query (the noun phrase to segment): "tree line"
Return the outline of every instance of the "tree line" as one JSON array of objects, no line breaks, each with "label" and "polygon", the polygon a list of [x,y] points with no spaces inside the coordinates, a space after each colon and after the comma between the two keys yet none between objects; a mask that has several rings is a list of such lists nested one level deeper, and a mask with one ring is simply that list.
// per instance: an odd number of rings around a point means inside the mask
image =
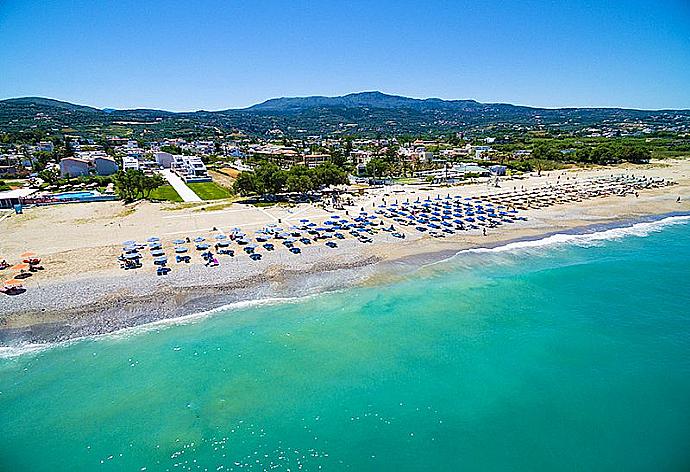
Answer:
[{"label": "tree line", "polygon": [[284,170],[274,163],[263,160],[253,171],[240,172],[234,184],[234,191],[241,195],[274,195],[282,193],[299,193],[303,194],[317,190],[327,186],[344,184],[348,182],[347,173],[335,164],[328,162],[312,168],[301,165],[292,166],[289,170]]},{"label": "tree line", "polygon": [[581,147],[576,149],[563,152],[554,146],[544,142],[535,145],[532,152],[531,157],[535,159],[550,161],[573,162],[597,164],[603,165],[621,163],[621,162],[640,163],[648,162],[651,158],[651,152],[648,148],[638,145],[627,144],[616,142],[602,143],[594,147]]},{"label": "tree line", "polygon": [[126,202],[131,202],[143,198],[148,199],[152,191],[166,183],[165,179],[158,174],[146,175],[143,171],[130,169],[126,171],[119,171],[112,176],[117,194]]}]

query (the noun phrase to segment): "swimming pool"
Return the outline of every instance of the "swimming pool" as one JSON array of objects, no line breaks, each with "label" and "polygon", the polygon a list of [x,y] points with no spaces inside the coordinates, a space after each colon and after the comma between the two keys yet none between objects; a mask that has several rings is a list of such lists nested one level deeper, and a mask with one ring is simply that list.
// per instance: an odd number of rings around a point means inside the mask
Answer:
[{"label": "swimming pool", "polygon": [[56,194],[50,196],[59,200],[90,200],[95,197],[99,197],[100,195],[99,193],[91,191],[77,191],[73,192],[68,192]]}]

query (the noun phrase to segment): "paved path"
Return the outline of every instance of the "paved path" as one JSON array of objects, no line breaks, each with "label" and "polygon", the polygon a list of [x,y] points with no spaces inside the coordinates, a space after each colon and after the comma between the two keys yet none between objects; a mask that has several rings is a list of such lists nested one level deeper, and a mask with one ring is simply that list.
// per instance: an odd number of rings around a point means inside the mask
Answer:
[{"label": "paved path", "polygon": [[198,202],[202,201],[201,198],[190,189],[181,178],[168,169],[163,169],[165,170],[161,170],[161,174],[171,185],[177,192],[183,200],[185,202]]}]

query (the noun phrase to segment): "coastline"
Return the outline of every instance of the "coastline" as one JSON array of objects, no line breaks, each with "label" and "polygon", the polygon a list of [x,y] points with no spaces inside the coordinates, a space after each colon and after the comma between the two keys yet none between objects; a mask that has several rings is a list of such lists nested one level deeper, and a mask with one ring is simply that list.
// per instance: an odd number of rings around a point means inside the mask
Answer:
[{"label": "coastline", "polygon": [[[672,165],[666,164],[633,169],[621,168],[615,170],[674,180],[675,186],[642,191],[639,196],[608,196],[576,203],[564,203],[523,212],[528,219],[490,231],[487,235],[466,233],[438,239],[408,229],[405,241],[396,240],[385,233],[375,234],[373,243],[365,245],[351,239],[342,240],[336,252],[321,245],[312,245],[297,257],[281,249],[264,255],[264,259],[257,263],[242,255],[221,261],[220,267],[210,268],[198,263],[178,265],[167,277],[156,277],[154,267],[146,267],[135,272],[120,270],[115,262],[120,240],[133,238],[142,240],[154,233],[170,238],[209,232],[211,225],[228,228],[250,220],[245,226],[261,227],[267,220],[287,224],[305,217],[328,219],[329,212],[309,205],[291,209],[254,210],[244,207],[203,214],[192,209],[175,212],[164,208],[144,205],[123,213],[122,206],[114,203],[88,204],[71,208],[38,209],[19,218],[9,218],[2,224],[14,237],[0,241],[4,253],[11,255],[34,249],[43,256],[46,272],[30,279],[27,293],[14,297],[4,296],[0,305],[0,347],[61,342],[69,339],[106,334],[163,320],[172,320],[244,301],[293,298],[355,286],[384,284],[419,268],[451,257],[460,251],[482,248],[489,249],[522,241],[540,240],[556,234],[600,231],[677,214],[690,214],[690,161],[675,161]],[[383,189],[358,199],[354,207],[372,207],[383,198],[421,198],[447,192],[465,195],[479,195],[491,190],[481,183],[459,187],[439,189],[408,189],[405,193],[387,197]],[[553,183],[557,175],[572,175],[576,178],[610,174],[614,169],[581,169],[502,183],[509,188],[516,184],[531,187]],[[55,228],[44,228],[43,219],[53,221]],[[55,238],[55,233],[65,233],[61,238]]]},{"label": "coastline", "polygon": [[[689,211],[675,211],[609,220],[592,224],[572,225],[565,229],[524,235],[517,237],[508,233],[481,246],[471,246],[460,244],[453,248],[446,247],[422,246],[418,251],[396,257],[363,256],[329,264],[315,264],[308,270],[280,268],[213,285],[159,286],[153,289],[139,287],[139,294],[133,295],[127,291],[96,300],[91,303],[12,313],[3,318],[6,324],[9,315],[15,325],[0,327],[0,347],[11,347],[50,345],[90,337],[117,333],[133,328],[165,322],[174,322],[248,303],[262,303],[285,301],[360,286],[386,285],[425,267],[448,261],[465,250],[492,249],[521,243],[542,241],[557,235],[589,235],[615,229],[628,228],[640,223],[655,223],[669,218],[690,216]],[[103,277],[100,282],[111,286],[122,284],[122,276]],[[74,284],[65,283],[61,286],[54,285],[50,287],[66,296]],[[133,288],[136,280],[129,279],[129,289]]]}]

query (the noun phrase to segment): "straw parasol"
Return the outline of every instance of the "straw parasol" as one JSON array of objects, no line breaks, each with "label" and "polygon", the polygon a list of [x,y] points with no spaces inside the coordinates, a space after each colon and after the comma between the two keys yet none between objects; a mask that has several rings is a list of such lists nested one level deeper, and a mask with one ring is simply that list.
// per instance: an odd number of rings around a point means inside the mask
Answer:
[{"label": "straw parasol", "polygon": [[23,282],[20,280],[15,279],[11,279],[4,282],[2,283],[7,287],[15,287],[23,285]]},{"label": "straw parasol", "polygon": [[20,263],[15,265],[10,268],[12,270],[18,270],[20,271],[29,269],[29,264],[25,263]]},{"label": "straw parasol", "polygon": [[20,257],[25,258],[32,258],[36,256],[37,254],[33,252],[25,252],[21,254],[20,253]]}]

